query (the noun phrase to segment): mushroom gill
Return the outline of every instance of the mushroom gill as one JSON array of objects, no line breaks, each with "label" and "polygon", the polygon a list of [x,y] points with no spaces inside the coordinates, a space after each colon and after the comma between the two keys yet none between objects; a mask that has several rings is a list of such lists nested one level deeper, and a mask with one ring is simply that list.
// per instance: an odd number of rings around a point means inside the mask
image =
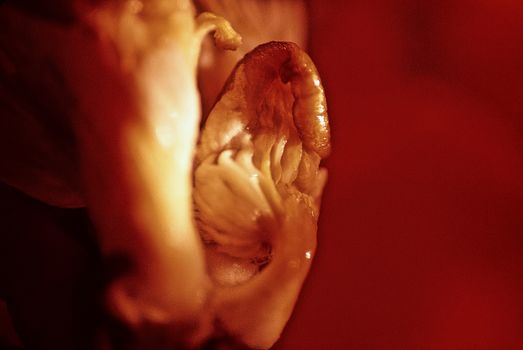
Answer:
[{"label": "mushroom gill", "polygon": [[229,331],[253,348],[268,348],[275,342],[289,317],[315,252],[317,223],[321,193],[326,180],[326,170],[319,167],[320,160],[330,152],[329,127],[323,90],[316,70],[310,58],[295,44],[284,42],[271,42],[257,47],[238,63],[204,125],[198,145],[194,168],[194,199],[197,224],[206,248],[208,268],[217,288],[215,303],[217,317]]}]

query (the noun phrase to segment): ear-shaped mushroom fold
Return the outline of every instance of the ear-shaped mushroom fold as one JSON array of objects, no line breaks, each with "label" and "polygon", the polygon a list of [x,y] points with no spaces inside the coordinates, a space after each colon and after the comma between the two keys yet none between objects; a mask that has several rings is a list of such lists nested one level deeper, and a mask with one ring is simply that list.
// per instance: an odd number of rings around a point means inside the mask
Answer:
[{"label": "ear-shaped mushroom fold", "polygon": [[210,274],[217,287],[213,301],[217,318],[226,329],[252,348],[269,348],[278,338],[291,313],[314,254],[320,197],[326,178],[326,171],[319,167],[320,160],[330,152],[330,135],[325,98],[318,74],[310,58],[295,44],[284,42],[272,42],[257,47],[238,63],[204,125],[196,154],[194,200],[199,231],[205,243]]}]

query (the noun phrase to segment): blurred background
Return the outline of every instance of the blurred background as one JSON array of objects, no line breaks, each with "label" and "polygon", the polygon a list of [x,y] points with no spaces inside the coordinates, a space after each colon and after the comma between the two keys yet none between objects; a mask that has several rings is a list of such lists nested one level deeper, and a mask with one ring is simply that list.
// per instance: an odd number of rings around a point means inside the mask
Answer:
[{"label": "blurred background", "polygon": [[442,350],[523,349],[523,2],[516,0],[426,0],[328,1],[312,0],[310,8],[311,23],[310,51],[322,76],[327,95],[334,143],[332,155],[326,164],[331,174],[324,198],[319,234],[319,251],[295,314],[276,349],[435,349]]}]

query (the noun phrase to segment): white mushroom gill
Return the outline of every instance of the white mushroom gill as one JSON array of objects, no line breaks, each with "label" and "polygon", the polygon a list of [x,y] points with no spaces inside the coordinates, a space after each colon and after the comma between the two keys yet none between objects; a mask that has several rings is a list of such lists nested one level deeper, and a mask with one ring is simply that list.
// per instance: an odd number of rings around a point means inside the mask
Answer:
[{"label": "white mushroom gill", "polygon": [[194,175],[194,200],[198,226],[206,247],[208,268],[216,287],[213,305],[217,317],[227,330],[251,347],[263,349],[272,346],[279,336],[290,315],[315,252],[317,223],[321,193],[326,179],[326,171],[319,167],[320,159],[328,153],[329,133],[324,95],[316,70],[307,55],[293,43],[272,42],[258,47],[240,61],[204,125],[197,150]]}]

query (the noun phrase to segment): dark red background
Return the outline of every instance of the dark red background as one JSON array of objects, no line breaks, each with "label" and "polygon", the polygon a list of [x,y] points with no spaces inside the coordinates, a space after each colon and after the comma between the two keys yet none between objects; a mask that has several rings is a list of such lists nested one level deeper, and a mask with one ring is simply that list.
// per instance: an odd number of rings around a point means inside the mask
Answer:
[{"label": "dark red background", "polygon": [[369,1],[316,1],[311,4],[312,32],[310,51],[322,75],[328,99],[333,138],[333,152],[326,164],[330,172],[330,179],[324,198],[319,234],[319,248],[315,263],[294,316],[277,349],[412,349],[509,350],[523,349],[523,2],[515,0]]}]

